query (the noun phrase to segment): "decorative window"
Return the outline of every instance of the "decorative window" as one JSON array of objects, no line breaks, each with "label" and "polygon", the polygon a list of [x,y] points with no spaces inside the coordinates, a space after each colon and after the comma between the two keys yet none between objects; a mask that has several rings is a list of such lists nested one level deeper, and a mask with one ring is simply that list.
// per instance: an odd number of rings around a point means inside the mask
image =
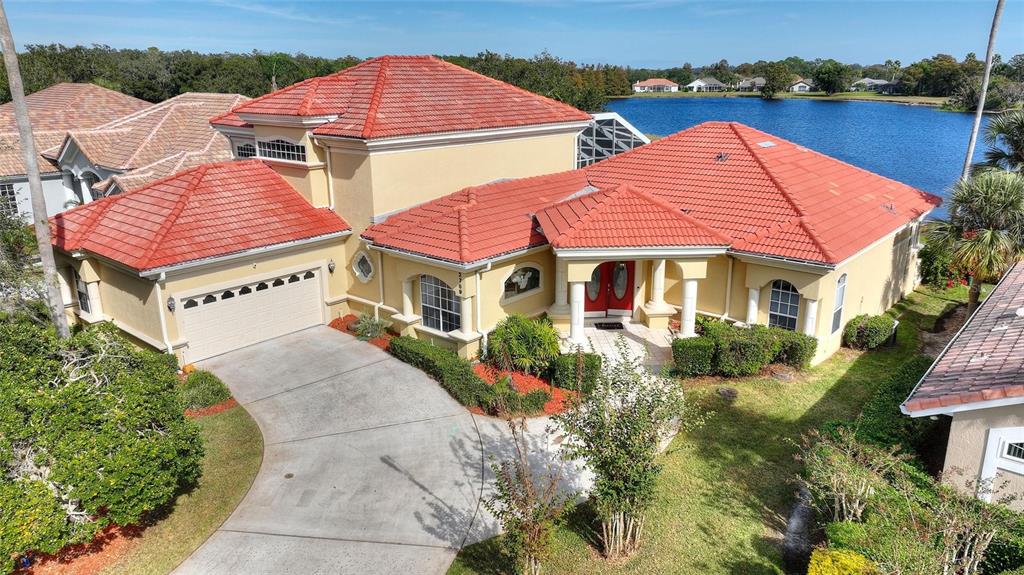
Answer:
[{"label": "decorative window", "polygon": [[280,278],[273,280],[272,285],[274,287],[278,287],[284,285],[284,280]]},{"label": "decorative window", "polygon": [[184,309],[191,309],[197,307],[199,304],[197,300],[193,299],[187,299],[184,305]]},{"label": "decorative window", "polygon": [[311,279],[315,277],[315,275],[312,271],[308,271],[302,276],[304,280],[305,279]]},{"label": "decorative window", "polygon": [[76,296],[80,311],[86,313],[91,313],[91,303],[86,283],[74,268],[72,268],[72,272],[75,286]]},{"label": "decorative window", "polygon": [[217,301],[217,297],[211,294],[206,296],[202,299],[203,304],[209,304],[214,303]]},{"label": "decorative window", "polygon": [[420,282],[422,326],[445,332],[455,331],[461,327],[461,303],[450,286],[432,275],[420,275]]},{"label": "decorative window", "polygon": [[799,311],[800,295],[794,286],[785,280],[774,280],[771,285],[769,319],[769,325],[795,331],[797,326],[797,320]]},{"label": "decorative window", "polygon": [[254,157],[258,154],[255,145],[252,143],[243,143],[236,146],[236,157],[241,159]]},{"label": "decorative window", "polygon": [[299,162],[306,162],[306,150],[304,145],[292,143],[281,139],[277,139],[270,141],[258,141],[259,157]]},{"label": "decorative window", "polygon": [[238,292],[240,296],[243,295],[247,295],[252,293],[253,289],[247,286],[243,286],[245,287],[240,288]]},{"label": "decorative window", "polygon": [[256,291],[261,291],[265,290],[269,288],[268,284],[264,282],[260,282],[256,287]]},{"label": "decorative window", "polygon": [[17,216],[18,214],[17,198],[13,184],[5,183],[0,185],[0,212],[10,216]]},{"label": "decorative window", "polygon": [[832,321],[832,333],[834,333],[840,329],[841,325],[843,307],[844,303],[847,278],[847,274],[842,274],[837,283],[836,295]]},{"label": "decorative window", "polygon": [[294,274],[289,277],[288,282],[289,283],[296,283],[300,281],[300,277],[298,275]]},{"label": "decorative window", "polygon": [[366,283],[372,279],[374,272],[374,267],[371,259],[365,251],[359,251],[353,261],[352,268],[356,276],[361,282]]},{"label": "decorative window", "polygon": [[224,292],[223,292],[220,299],[223,300],[234,298],[235,296],[234,292],[233,292],[229,290]]},{"label": "decorative window", "polygon": [[1007,443],[1005,448],[1004,457],[1024,462],[1024,442],[1017,442],[1013,443]]},{"label": "decorative window", "polygon": [[526,266],[515,270],[504,283],[504,291],[503,298],[508,299],[520,295],[532,292],[539,289],[541,284],[541,273],[538,268],[530,266]]}]

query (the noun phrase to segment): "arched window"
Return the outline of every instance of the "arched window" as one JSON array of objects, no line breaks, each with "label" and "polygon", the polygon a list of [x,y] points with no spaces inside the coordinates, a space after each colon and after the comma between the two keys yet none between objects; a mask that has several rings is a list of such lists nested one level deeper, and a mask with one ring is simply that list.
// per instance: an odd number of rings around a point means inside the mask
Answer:
[{"label": "arched window", "polygon": [[294,143],[281,139],[277,139],[269,141],[258,141],[257,143],[260,157],[285,160],[289,161],[302,162],[306,162],[306,150],[304,145]]},{"label": "arched window", "polygon": [[422,326],[445,332],[455,331],[461,327],[461,304],[451,287],[434,276],[426,275],[420,275],[421,306]]},{"label": "arched window", "polygon": [[517,269],[505,280],[503,298],[507,300],[516,296],[532,292],[540,288],[541,282],[541,273],[539,268],[531,266],[525,266]]},{"label": "arched window", "polygon": [[833,315],[832,320],[832,333],[834,333],[840,329],[842,320],[842,314],[844,302],[847,279],[847,274],[842,274],[838,280],[837,285]]},{"label": "arched window", "polygon": [[215,295],[209,294],[211,295],[206,295],[203,299],[203,304],[209,304],[213,303],[217,301],[217,297]]},{"label": "arched window", "polygon": [[774,280],[771,285],[769,320],[769,326],[779,327],[790,330],[796,330],[799,311],[800,295],[796,288],[788,282],[783,280]]},{"label": "arched window", "polygon": [[184,309],[189,309],[197,307],[199,305],[196,299],[187,299],[184,305]]}]

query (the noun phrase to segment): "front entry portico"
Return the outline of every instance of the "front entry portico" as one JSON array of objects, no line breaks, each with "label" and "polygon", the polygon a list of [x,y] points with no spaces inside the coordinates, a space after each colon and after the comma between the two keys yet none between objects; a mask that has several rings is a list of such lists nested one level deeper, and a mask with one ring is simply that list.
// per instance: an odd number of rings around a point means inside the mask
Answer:
[{"label": "front entry portico", "polygon": [[586,317],[632,316],[635,286],[635,261],[607,261],[595,267],[585,289],[584,313]]}]

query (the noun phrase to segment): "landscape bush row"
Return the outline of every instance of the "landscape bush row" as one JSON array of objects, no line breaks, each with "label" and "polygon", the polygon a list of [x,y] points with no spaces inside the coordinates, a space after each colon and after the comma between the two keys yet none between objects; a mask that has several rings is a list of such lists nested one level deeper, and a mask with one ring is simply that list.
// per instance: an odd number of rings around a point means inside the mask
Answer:
[{"label": "landscape bush row", "polygon": [[816,351],[817,339],[804,334],[779,328],[760,326],[738,327],[722,321],[702,319],[699,323],[700,337],[676,339],[672,344],[673,359],[676,370],[681,375],[689,377],[711,375],[719,375],[731,377],[755,375],[769,364],[776,363],[788,365],[797,369],[803,369],[808,366]]}]

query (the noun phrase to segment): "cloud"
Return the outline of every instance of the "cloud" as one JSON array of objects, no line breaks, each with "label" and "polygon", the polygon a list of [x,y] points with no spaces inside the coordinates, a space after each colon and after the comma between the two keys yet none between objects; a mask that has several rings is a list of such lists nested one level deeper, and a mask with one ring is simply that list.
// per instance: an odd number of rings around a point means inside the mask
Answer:
[{"label": "cloud", "polygon": [[300,11],[288,6],[263,4],[252,2],[240,2],[232,0],[213,0],[212,4],[221,6],[299,22],[318,24],[339,25],[348,25],[353,24],[360,20],[368,20],[368,17],[348,18],[332,18],[322,14],[311,14]]}]

